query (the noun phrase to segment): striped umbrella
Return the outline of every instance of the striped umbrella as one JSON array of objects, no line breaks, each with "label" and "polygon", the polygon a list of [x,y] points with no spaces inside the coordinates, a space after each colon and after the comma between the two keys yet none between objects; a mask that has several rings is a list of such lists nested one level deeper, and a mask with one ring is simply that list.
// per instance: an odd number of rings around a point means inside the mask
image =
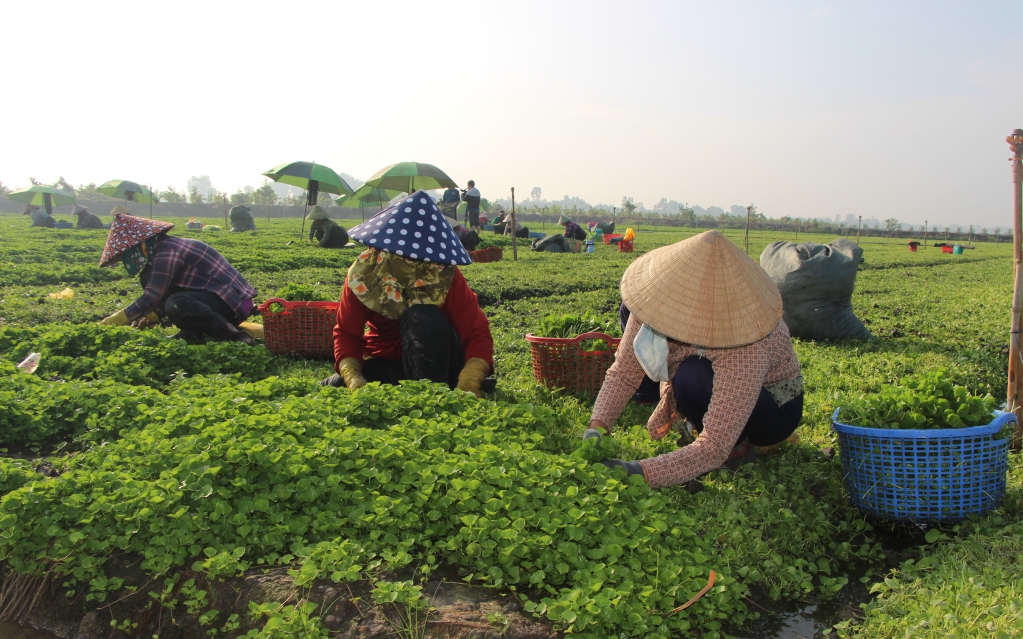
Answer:
[{"label": "striped umbrella", "polygon": [[9,200],[20,202],[31,205],[43,206],[48,214],[52,214],[53,207],[72,204],[76,201],[74,196],[65,192],[50,186],[42,185],[37,185],[15,191],[8,194]]}]

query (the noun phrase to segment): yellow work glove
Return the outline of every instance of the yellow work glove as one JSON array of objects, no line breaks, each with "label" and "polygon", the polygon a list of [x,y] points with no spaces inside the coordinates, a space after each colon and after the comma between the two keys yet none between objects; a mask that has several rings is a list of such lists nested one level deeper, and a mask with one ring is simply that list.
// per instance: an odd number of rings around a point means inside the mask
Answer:
[{"label": "yellow work glove", "polygon": [[120,326],[128,325],[129,321],[123,309],[116,313],[109,316],[99,322],[101,325]]},{"label": "yellow work glove", "polygon": [[362,367],[358,360],[354,358],[346,358],[339,363],[338,367],[338,371],[344,380],[347,388],[352,391],[362,387],[368,383],[362,372]]},{"label": "yellow work glove", "polygon": [[142,329],[159,324],[160,322],[160,318],[154,311],[142,318],[131,322],[131,327],[142,328]]},{"label": "yellow work glove", "polygon": [[481,383],[489,372],[490,366],[486,361],[480,358],[471,358],[465,364],[459,375],[457,389],[475,394],[477,397],[481,397],[480,387]]}]

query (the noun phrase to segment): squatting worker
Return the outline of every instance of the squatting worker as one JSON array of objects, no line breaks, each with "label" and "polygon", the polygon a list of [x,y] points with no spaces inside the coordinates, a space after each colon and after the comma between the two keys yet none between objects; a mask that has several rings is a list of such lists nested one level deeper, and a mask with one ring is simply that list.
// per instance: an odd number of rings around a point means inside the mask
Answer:
[{"label": "squatting worker", "polygon": [[105,228],[99,217],[89,212],[87,207],[75,204],[72,214],[77,217],[77,224],[76,228],[81,229],[103,229]]},{"label": "squatting worker", "polygon": [[493,341],[487,319],[457,265],[471,264],[471,259],[431,196],[420,190],[352,229],[352,237],[367,247],[348,270],[334,330],[335,374],[320,384],[357,389],[372,381],[396,385],[401,380],[430,380],[479,395],[482,382],[493,369]]},{"label": "squatting worker", "polygon": [[580,225],[575,222],[568,216],[563,215],[558,219],[558,224],[564,226],[564,235],[565,239],[583,241],[588,237],[586,231],[582,229]]},{"label": "squatting worker", "polygon": [[25,215],[30,215],[31,219],[30,227],[55,228],[56,224],[55,219],[51,215],[44,211],[39,206],[33,205],[28,205],[23,213]]},{"label": "squatting worker", "polygon": [[795,431],[803,410],[803,381],[788,329],[782,318],[782,297],[764,269],[718,231],[708,231],[684,241],[649,252],[632,263],[620,282],[623,304],[631,313],[623,337],[596,401],[585,439],[607,434],[645,377],[661,383],[661,399],[647,425],[652,439],[663,439],[675,421],[685,419],[701,431],[696,441],[673,452],[640,461],[608,460],[605,465],[624,468],[629,474],[641,474],[652,488],[684,483],[723,465],[733,469],[753,460],[753,447],[779,444]]},{"label": "squatting worker", "polygon": [[256,292],[235,268],[231,266],[219,252],[201,241],[165,235],[175,224],[117,213],[114,217],[100,260],[101,268],[121,263],[132,277],[138,274],[144,293],[126,308],[102,320],[101,324],[122,326],[131,323],[142,328],[166,317],[181,330],[174,336],[192,342],[202,342],[207,337],[253,344],[252,338],[238,327],[250,314]]},{"label": "squatting worker", "polygon": [[348,243],[350,238],[346,230],[331,220],[327,212],[317,205],[312,208],[307,217],[311,221],[308,240],[312,243],[314,235],[320,248],[344,248]]},{"label": "squatting worker", "polygon": [[462,193],[462,199],[466,204],[466,221],[470,229],[477,231],[482,230],[480,225],[479,218],[481,199],[480,191],[476,188],[474,180],[469,180],[467,184],[469,188]]},{"label": "squatting worker", "polygon": [[256,227],[249,206],[237,205],[232,207],[229,213],[229,220],[231,224],[230,232],[236,232],[255,231]]},{"label": "squatting worker", "polygon": [[470,252],[476,250],[481,240],[477,232],[468,228],[463,224],[452,218],[445,215],[445,218],[454,230],[457,237],[465,249]]}]

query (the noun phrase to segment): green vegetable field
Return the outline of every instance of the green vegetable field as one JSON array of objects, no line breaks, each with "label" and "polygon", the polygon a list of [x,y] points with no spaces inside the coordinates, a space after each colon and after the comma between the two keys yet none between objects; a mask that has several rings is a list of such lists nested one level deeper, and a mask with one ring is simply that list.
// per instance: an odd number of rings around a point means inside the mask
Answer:
[{"label": "green vegetable field", "polygon": [[[490,245],[505,246],[504,261],[462,268],[491,323],[496,345],[497,392],[485,400],[422,382],[349,391],[318,386],[332,363],[278,358],[261,346],[214,342],[199,347],[168,339],[174,330],[100,327],[95,322],[132,302],[141,289],[123,270],[96,267],[106,232],[30,228],[23,216],[0,219],[0,553],[4,574],[0,612],[9,617],[49,615],[54,629],[75,615],[125,637],[339,637],[374,619],[380,637],[473,636],[687,637],[770,636],[766,619],[785,602],[851,600],[820,632],[833,637],[1012,637],[1023,633],[1023,568],[1018,560],[1023,529],[1023,466],[1013,453],[1004,506],[986,517],[930,531],[869,520],[848,504],[829,420],[836,407],[847,403],[869,419],[883,388],[909,378],[945,405],[920,407],[888,387],[884,398],[910,406],[894,417],[906,428],[931,414],[953,426],[975,420],[1004,400],[1012,274],[1011,245],[980,244],[964,256],[908,251],[904,242],[867,241],[852,306],[876,339],[825,343],[795,341],[807,387],[801,440],[732,475],[721,470],[703,479],[703,491],[656,490],[592,461],[603,457],[637,459],[672,450],[674,441],[651,442],[644,427],[652,407],[630,406],[598,450],[579,446],[593,399],[553,394],[534,382],[526,333],[617,329],[620,276],[643,251],[688,238],[693,231],[638,227],[634,254],[599,245],[595,255],[520,252],[513,263],[509,239],[487,236]],[[256,233],[187,231],[182,219],[172,234],[203,239],[221,251],[257,289],[260,298],[338,299],[347,267],[360,249],[322,250],[298,238],[300,220],[257,221]],[[475,604],[476,617],[456,616],[441,595],[459,588],[494,601]],[[37,373],[27,376],[13,367],[31,351],[43,354]],[[768,242],[791,237],[753,232],[750,252],[757,257]],[[706,586],[713,570],[714,586],[690,608],[676,610]],[[49,298],[67,286],[73,299]]]}]

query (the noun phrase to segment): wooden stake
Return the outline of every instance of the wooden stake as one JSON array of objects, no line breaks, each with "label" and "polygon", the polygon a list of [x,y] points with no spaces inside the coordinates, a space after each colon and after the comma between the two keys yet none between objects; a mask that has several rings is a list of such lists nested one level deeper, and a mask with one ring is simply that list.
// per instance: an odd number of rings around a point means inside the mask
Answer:
[{"label": "wooden stake", "polygon": [[1017,418],[1013,447],[1018,450],[1023,436],[1023,405],[1020,400],[1023,383],[1023,361],[1021,361],[1020,338],[1021,319],[1023,315],[1023,243],[1023,177],[1023,130],[1017,129],[1007,139],[1013,151],[1012,166],[1012,177],[1014,197],[1013,227],[1014,259],[1015,275],[1010,340],[1008,380],[1007,407],[1015,413]]},{"label": "wooden stake", "polygon": [[859,217],[858,215],[857,235],[857,239],[856,241],[857,245],[860,245],[861,225],[862,219],[862,215],[860,215]]},{"label": "wooden stake", "polygon": [[514,187],[511,187],[512,210],[511,213],[512,240],[513,256],[513,261],[517,261],[517,236],[516,219],[515,196],[515,191]]},{"label": "wooden stake", "polygon": [[747,209],[747,213],[745,233],[745,250],[748,255],[749,253],[749,234],[752,205],[750,205],[746,207]]},{"label": "wooden stake", "polygon": [[153,191],[151,185],[147,187],[150,189],[150,196],[149,194],[150,202],[150,218],[152,221],[153,217]]},{"label": "wooden stake", "polygon": [[925,220],[924,230],[923,235],[923,246],[925,250],[927,247],[927,235],[928,221]]}]

